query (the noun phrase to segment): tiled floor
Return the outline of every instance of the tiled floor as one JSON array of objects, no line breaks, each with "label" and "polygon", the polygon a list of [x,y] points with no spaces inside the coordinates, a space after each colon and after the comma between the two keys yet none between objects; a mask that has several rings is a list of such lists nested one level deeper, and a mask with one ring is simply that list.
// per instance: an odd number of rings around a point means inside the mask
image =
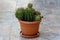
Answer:
[{"label": "tiled floor", "polygon": [[[53,7],[50,7],[47,5],[47,6],[44,6],[45,4],[44,5],[40,4],[41,5],[41,8],[40,7],[39,5],[38,8],[36,7],[35,8],[37,8],[38,10],[40,10],[43,16],[45,17],[42,20],[39,30],[40,30],[40,36],[38,38],[28,39],[27,38],[22,38],[19,33],[20,32],[20,27],[19,27],[20,26],[18,20],[16,19],[16,17],[15,17],[15,8],[16,8],[16,3],[17,3],[17,7],[19,7],[19,2],[18,1],[17,2],[15,0],[12,1],[12,0],[10,0],[8,1],[8,0],[5,0],[6,1],[2,0],[0,1],[0,4],[1,6],[0,6],[0,40],[60,40],[60,8],[59,5],[53,8]],[[34,2],[32,1],[34,5],[36,6],[38,1],[36,1]],[[28,3],[27,0],[25,1],[25,3],[27,2]],[[56,2],[53,0],[54,3]],[[49,1],[47,2],[48,3]],[[21,1],[21,0],[20,0]],[[44,0],[43,0],[44,1]],[[17,3],[18,2],[18,3]],[[43,2],[44,3],[44,2]],[[58,2],[59,3],[59,2]],[[35,4],[36,4],[36,5]],[[25,6],[25,5],[24,6]],[[40,10],[41,9],[41,10]]]}]

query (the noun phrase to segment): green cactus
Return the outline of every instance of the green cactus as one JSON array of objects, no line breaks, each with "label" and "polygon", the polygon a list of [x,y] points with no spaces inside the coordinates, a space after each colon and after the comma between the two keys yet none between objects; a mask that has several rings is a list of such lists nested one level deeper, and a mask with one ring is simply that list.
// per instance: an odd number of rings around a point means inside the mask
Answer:
[{"label": "green cactus", "polygon": [[36,15],[41,15],[41,13],[37,11],[36,10]]},{"label": "green cactus", "polygon": [[36,15],[35,17],[35,21],[39,21],[41,18],[41,16],[40,15]]},{"label": "green cactus", "polygon": [[41,16],[41,13],[37,11],[33,8],[32,7],[34,6],[30,3],[29,3],[26,9],[22,8],[19,8],[17,9],[15,14],[16,16],[19,20],[28,21],[39,21],[41,18],[40,14]]},{"label": "green cactus", "polygon": [[34,17],[33,10],[32,8],[26,8],[25,10],[25,14],[27,17],[27,19],[25,20],[30,21],[34,21]]},{"label": "green cactus", "polygon": [[18,8],[16,11],[15,16],[16,14],[16,16],[19,20],[22,19],[23,19],[24,8]]},{"label": "green cactus", "polygon": [[28,5],[28,8],[32,8],[33,6],[30,2]]}]

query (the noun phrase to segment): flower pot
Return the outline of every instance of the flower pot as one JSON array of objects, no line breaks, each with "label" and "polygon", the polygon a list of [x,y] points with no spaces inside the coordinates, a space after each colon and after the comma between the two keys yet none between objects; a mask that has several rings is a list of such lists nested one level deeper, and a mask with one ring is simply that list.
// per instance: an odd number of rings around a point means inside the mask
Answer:
[{"label": "flower pot", "polygon": [[19,23],[20,22],[22,34],[25,36],[30,37],[28,36],[33,37],[36,35],[39,35],[37,34],[39,31],[39,25],[41,21],[37,21],[31,22],[21,21],[20,19]]}]

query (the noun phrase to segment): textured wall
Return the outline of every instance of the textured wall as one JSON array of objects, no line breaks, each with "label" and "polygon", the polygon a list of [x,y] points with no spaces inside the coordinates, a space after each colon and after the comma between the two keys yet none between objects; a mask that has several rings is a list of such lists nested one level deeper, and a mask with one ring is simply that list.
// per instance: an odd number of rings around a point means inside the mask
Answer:
[{"label": "textured wall", "polygon": [[40,11],[43,12],[41,13],[45,15],[46,14],[51,14],[53,11],[54,15],[55,13],[59,14],[60,10],[59,12],[60,8],[60,0],[24,0],[26,1],[22,0],[17,0],[16,4],[17,6],[16,5],[17,9],[19,7],[27,7],[25,6],[29,3],[33,3],[34,7],[35,8]]}]

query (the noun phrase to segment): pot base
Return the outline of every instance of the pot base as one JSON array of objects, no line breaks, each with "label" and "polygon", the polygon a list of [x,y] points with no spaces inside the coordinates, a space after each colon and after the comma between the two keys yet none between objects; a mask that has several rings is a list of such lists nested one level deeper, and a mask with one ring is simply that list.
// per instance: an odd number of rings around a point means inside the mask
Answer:
[{"label": "pot base", "polygon": [[23,36],[22,31],[20,31],[20,35],[25,38],[34,38],[39,36],[40,35],[39,31],[36,35],[30,36],[24,35]]}]

